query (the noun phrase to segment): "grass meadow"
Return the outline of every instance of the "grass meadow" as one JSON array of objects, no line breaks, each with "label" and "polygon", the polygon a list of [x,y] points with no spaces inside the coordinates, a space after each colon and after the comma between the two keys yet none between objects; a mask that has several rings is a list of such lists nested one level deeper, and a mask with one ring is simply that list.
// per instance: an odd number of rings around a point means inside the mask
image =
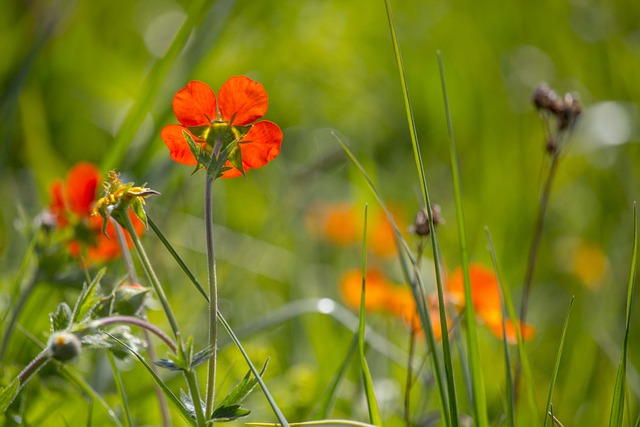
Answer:
[{"label": "grass meadow", "polygon": [[203,426],[225,421],[235,425],[526,426],[640,426],[640,310],[634,300],[640,172],[640,2],[618,0],[512,2],[498,5],[465,0],[239,1],[228,0],[36,1],[5,1],[0,16],[0,375],[0,423],[6,426]]}]

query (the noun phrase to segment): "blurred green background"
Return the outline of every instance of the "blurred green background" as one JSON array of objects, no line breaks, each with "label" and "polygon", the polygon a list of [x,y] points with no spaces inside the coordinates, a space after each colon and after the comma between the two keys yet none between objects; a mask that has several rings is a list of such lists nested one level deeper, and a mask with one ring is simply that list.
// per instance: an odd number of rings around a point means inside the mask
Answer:
[{"label": "blurred green background", "polygon": [[[331,133],[341,134],[372,177],[386,200],[400,207],[402,223],[410,223],[422,203],[383,0],[313,0],[188,2],[167,0],[94,1],[48,0],[25,2],[7,0],[0,18],[0,313],[9,309],[12,287],[29,240],[27,225],[49,204],[48,185],[81,159],[121,171],[126,181],[144,183],[163,194],[148,201],[148,211],[202,281],[207,280],[202,217],[204,176],[171,161],[158,131],[175,120],[170,107],[173,94],[194,78],[216,89],[231,75],[246,75],[264,84],[269,96],[268,118],[285,132],[281,155],[264,169],[249,171],[247,178],[215,182],[214,203],[223,312],[237,329],[262,323],[265,316],[300,298],[338,297],[339,276],[347,269],[359,267],[359,248],[338,248],[321,241],[304,226],[308,210],[317,204],[348,201],[362,208],[375,200]],[[577,92],[586,110],[562,158],[551,199],[528,316],[538,333],[528,346],[542,408],[570,296],[577,295],[554,398],[554,412],[565,425],[601,425],[606,423],[622,337],[633,228],[632,205],[639,195],[640,39],[640,2],[584,0],[492,3],[469,1],[392,1],[432,201],[441,205],[447,224],[440,228],[441,249],[449,271],[459,264],[446,125],[436,51],[442,52],[460,165],[471,259],[491,265],[483,226],[490,228],[507,285],[519,296],[546,161],[543,125],[529,101],[534,87],[544,80],[560,93]],[[352,333],[327,315],[309,313],[245,338],[255,360],[273,357],[266,379],[290,420],[309,420],[315,403],[345,355]],[[202,342],[206,334],[206,304],[177,268],[155,236],[148,232],[144,239],[186,329]],[[55,424],[63,418],[74,425],[87,417],[89,405],[81,396],[65,401],[69,387],[58,383],[43,391],[31,391],[30,412]],[[371,367],[378,384],[383,413],[390,426],[401,423],[403,369],[371,350]],[[21,324],[41,339],[57,302],[75,291],[44,282],[21,318]],[[491,419],[499,415],[505,383],[490,361],[500,356],[501,343],[483,330],[481,339]],[[335,416],[367,420],[355,367],[336,407]],[[143,371],[131,363],[128,385],[136,403],[136,416],[153,418],[155,404]],[[640,392],[638,316],[633,316],[628,394],[633,422],[637,417]],[[373,315],[371,320],[380,332],[405,351],[407,339],[397,322]],[[232,348],[222,354],[226,388],[245,372],[244,363]],[[111,403],[116,402],[109,376],[86,365],[78,366]],[[593,264],[575,255],[587,244],[607,266],[596,279],[584,272]],[[13,355],[17,369],[38,351],[19,333]],[[271,414],[259,392],[248,405],[255,411],[250,420],[271,420]],[[432,396],[424,389],[415,399],[415,416],[434,410]],[[394,261],[373,259],[398,283],[402,278]],[[103,411],[95,407],[95,426],[107,422]],[[433,273],[425,269],[428,284]]]}]

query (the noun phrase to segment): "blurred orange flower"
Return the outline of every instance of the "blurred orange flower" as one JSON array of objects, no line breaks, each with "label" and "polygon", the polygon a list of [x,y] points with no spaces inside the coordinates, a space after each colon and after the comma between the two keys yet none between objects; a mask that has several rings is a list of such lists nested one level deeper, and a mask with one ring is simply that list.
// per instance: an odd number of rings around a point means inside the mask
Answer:
[{"label": "blurred orange flower", "polygon": [[[407,286],[394,284],[387,279],[378,269],[369,269],[366,274],[365,307],[366,311],[389,313],[399,318],[416,333],[421,334],[423,331],[412,292]],[[349,307],[358,310],[360,305],[362,286],[362,270],[351,270],[343,275],[340,288],[342,298]],[[434,331],[435,338],[440,340],[442,336],[437,302],[430,298],[428,300],[430,317]]]},{"label": "blurred orange flower", "polygon": [[[78,258],[84,256],[88,263],[97,263],[111,260],[120,254],[115,228],[111,222],[107,225],[106,236],[102,233],[102,218],[90,215],[96,202],[98,185],[101,180],[101,173],[94,164],[86,162],[79,162],[69,170],[65,181],[56,181],[50,186],[51,200],[49,211],[54,217],[58,229],[66,231],[65,238],[67,247],[71,255]],[[135,215],[130,214],[137,234],[141,234],[144,229],[144,225]],[[133,246],[131,241],[128,237],[128,245]]]},{"label": "blurred orange flower", "polygon": [[[314,234],[338,246],[346,246],[354,244],[361,244],[363,236],[364,220],[363,211],[350,203],[340,202],[342,203],[316,204],[312,205],[306,216],[306,226]],[[372,254],[381,257],[393,256],[396,252],[396,247],[394,231],[383,210],[379,209],[371,211],[368,229],[367,244]],[[404,224],[399,218],[403,218],[402,211],[398,207],[392,207],[392,214],[400,230],[405,229]]]},{"label": "blurred orange flower", "polygon": [[[478,318],[485,323],[491,332],[499,338],[502,338],[502,312],[499,287],[497,278],[492,270],[480,264],[470,264],[469,270],[474,309]],[[450,303],[460,308],[464,307],[465,303],[463,276],[462,268],[457,268],[452,274],[447,283],[447,296]],[[505,326],[508,342],[513,343],[516,341],[516,332],[512,320],[506,319]],[[534,328],[528,324],[520,325],[524,340],[534,337]]]},{"label": "blurred orange flower", "polygon": [[228,79],[220,88],[217,101],[214,91],[206,84],[199,81],[191,81],[174,96],[172,105],[176,117],[180,124],[166,125],[161,132],[161,137],[169,149],[171,158],[176,162],[187,165],[197,165],[198,161],[192,152],[182,132],[189,133],[197,145],[205,151],[211,153],[217,141],[222,144],[221,149],[237,141],[237,149],[232,149],[225,165],[226,170],[221,175],[226,178],[239,176],[249,169],[261,167],[279,155],[283,135],[281,130],[275,123],[268,121],[253,122],[265,115],[268,105],[268,96],[262,85],[244,76],[235,76]]}]

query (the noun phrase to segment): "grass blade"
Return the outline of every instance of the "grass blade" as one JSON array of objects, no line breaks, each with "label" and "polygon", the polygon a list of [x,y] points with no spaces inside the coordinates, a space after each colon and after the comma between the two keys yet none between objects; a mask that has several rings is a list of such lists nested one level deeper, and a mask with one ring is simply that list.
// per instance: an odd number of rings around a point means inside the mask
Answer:
[{"label": "grass blade", "polygon": [[346,355],[342,363],[338,372],[334,376],[316,410],[315,413],[318,417],[323,419],[328,417],[331,413],[335,404],[338,389],[346,374],[350,363],[354,355],[357,348],[358,342],[357,336],[354,335]]},{"label": "grass blade", "polygon": [[242,354],[259,384],[272,409],[279,421],[281,426],[285,427],[289,427],[289,424],[270,393],[259,372],[254,365],[239,340],[222,314],[218,310],[218,318],[225,328],[233,341]]},{"label": "grass blade", "polygon": [[551,408],[551,400],[553,391],[559,370],[560,363],[568,325],[570,315],[571,311],[574,301],[575,297],[573,295],[566,315],[562,333],[557,355],[555,365],[550,384],[545,412],[544,419],[543,427],[546,427],[550,412]]},{"label": "grass blade", "polygon": [[368,207],[365,205],[364,222],[362,262],[362,285],[360,307],[359,318],[358,345],[359,355],[365,391],[365,395],[367,400],[369,415],[371,423],[378,426],[382,426],[382,422],[378,407],[370,371],[365,356],[365,302],[366,282],[367,260],[367,248],[366,244],[367,236],[367,215]]},{"label": "grass blade", "polygon": [[[506,334],[506,306],[504,294],[504,287],[498,267],[497,257],[491,236],[487,226],[485,229],[489,244],[489,248],[495,273],[500,291],[501,312],[502,320],[502,329],[503,349],[505,357],[506,399],[507,399],[506,422],[507,427],[515,427],[515,395],[510,354]],[[517,319],[514,323],[519,330]]]},{"label": "grass blade", "polygon": [[635,282],[638,241],[637,216],[637,206],[634,202],[634,222],[633,247],[631,264],[627,295],[625,332],[620,360],[616,376],[609,423],[609,427],[621,427],[623,422],[624,412],[624,395],[626,380],[627,351],[631,317],[631,309]]},{"label": "grass blade", "polygon": [[150,227],[166,248],[183,271],[188,277],[194,285],[198,291],[202,294],[206,301],[209,302],[209,297],[208,295],[195,276],[186,265],[182,259],[178,254],[164,235],[157,226],[147,214],[147,221]]},{"label": "grass blade", "polygon": [[112,351],[106,351],[108,358],[114,377],[114,382],[118,393],[122,401],[123,408],[125,415],[126,427],[132,427],[133,425],[128,400],[124,388],[124,386],[120,372],[117,366]]},{"label": "grass blade", "polygon": [[190,415],[179,398],[173,393],[141,355],[125,343],[106,331],[101,331],[110,337],[119,344],[126,349],[139,360],[168,398],[168,399],[176,408],[185,421],[190,425],[195,426],[195,420]]},{"label": "grass blade", "polygon": [[438,50],[438,58],[443,96],[449,137],[450,159],[452,178],[456,208],[456,220],[458,229],[461,258],[461,267],[463,272],[465,301],[466,334],[468,349],[470,370],[472,382],[472,399],[476,421],[479,427],[486,427],[488,423],[486,410],[487,406],[484,385],[475,318],[475,310],[471,301],[473,301],[470,279],[469,266],[469,259],[466,241],[466,236],[462,195],[453,128],[446,87],[443,63],[441,54]]}]

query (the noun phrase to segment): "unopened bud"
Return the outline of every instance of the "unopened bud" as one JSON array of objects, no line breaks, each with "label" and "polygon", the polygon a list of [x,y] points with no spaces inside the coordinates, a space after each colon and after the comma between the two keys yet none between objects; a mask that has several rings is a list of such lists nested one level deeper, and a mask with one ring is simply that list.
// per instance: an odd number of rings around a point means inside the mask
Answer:
[{"label": "unopened bud", "polygon": [[139,284],[135,283],[125,284],[118,287],[115,293],[115,299],[113,305],[115,313],[116,312],[123,315],[136,315],[144,305],[149,289],[145,288]]},{"label": "unopened bud", "polygon": [[52,334],[48,342],[48,349],[52,358],[63,363],[69,362],[75,359],[80,355],[82,347],[80,340],[76,335],[66,332],[57,332]]}]

